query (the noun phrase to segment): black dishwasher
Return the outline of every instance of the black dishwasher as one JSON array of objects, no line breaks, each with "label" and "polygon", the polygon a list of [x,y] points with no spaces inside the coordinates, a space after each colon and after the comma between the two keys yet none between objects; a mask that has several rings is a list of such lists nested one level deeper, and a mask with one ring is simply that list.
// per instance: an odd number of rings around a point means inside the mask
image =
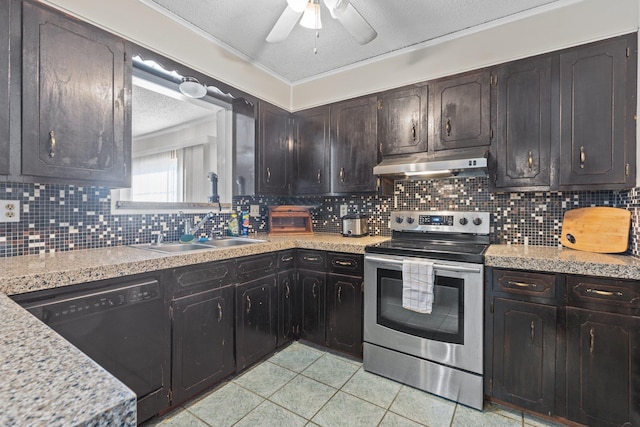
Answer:
[{"label": "black dishwasher", "polygon": [[169,319],[165,306],[162,288],[157,278],[143,278],[136,281],[115,283],[107,282],[104,286],[88,284],[15,295],[13,299],[79,349],[134,391],[138,399],[138,424],[167,407],[167,397],[169,382]]}]

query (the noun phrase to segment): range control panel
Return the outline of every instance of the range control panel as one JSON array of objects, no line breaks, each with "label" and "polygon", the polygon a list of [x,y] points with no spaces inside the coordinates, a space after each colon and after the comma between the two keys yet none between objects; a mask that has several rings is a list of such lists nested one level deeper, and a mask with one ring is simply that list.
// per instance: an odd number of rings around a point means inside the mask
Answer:
[{"label": "range control panel", "polygon": [[391,213],[391,221],[390,228],[395,231],[439,232],[479,234],[490,234],[490,213],[486,212],[478,212],[472,211],[468,212],[446,211],[396,211]]}]

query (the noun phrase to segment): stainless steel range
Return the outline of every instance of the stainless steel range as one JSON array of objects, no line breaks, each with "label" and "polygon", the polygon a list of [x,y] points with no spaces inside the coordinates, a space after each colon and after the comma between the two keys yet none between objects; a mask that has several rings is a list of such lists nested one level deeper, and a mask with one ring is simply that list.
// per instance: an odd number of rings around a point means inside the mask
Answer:
[{"label": "stainless steel range", "polygon": [[[400,211],[391,213],[392,240],[369,246],[365,248],[364,343],[364,369],[369,371],[478,409],[483,409],[483,257],[489,244],[490,214],[480,212],[437,212]],[[433,278],[431,314],[426,314],[403,308],[403,262],[421,260],[432,264]]]}]

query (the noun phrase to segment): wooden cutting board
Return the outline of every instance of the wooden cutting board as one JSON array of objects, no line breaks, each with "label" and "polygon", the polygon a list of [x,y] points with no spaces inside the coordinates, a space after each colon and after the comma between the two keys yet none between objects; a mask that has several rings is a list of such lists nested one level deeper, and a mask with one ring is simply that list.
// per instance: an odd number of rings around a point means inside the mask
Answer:
[{"label": "wooden cutting board", "polygon": [[628,249],[631,212],[625,209],[606,207],[589,207],[570,210],[565,212],[562,225],[561,242],[563,246],[582,251],[601,253],[619,253],[624,252]]}]

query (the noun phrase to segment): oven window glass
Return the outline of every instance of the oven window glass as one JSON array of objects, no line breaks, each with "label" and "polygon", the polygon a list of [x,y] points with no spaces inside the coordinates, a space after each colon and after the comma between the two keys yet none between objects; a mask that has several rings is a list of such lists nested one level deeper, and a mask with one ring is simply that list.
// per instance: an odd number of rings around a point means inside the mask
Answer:
[{"label": "oven window glass", "polygon": [[424,314],[402,308],[402,271],[378,268],[377,299],[377,324],[408,334],[434,340],[458,344],[464,344],[464,279],[445,277],[436,275],[434,285],[434,300],[431,314]]}]

